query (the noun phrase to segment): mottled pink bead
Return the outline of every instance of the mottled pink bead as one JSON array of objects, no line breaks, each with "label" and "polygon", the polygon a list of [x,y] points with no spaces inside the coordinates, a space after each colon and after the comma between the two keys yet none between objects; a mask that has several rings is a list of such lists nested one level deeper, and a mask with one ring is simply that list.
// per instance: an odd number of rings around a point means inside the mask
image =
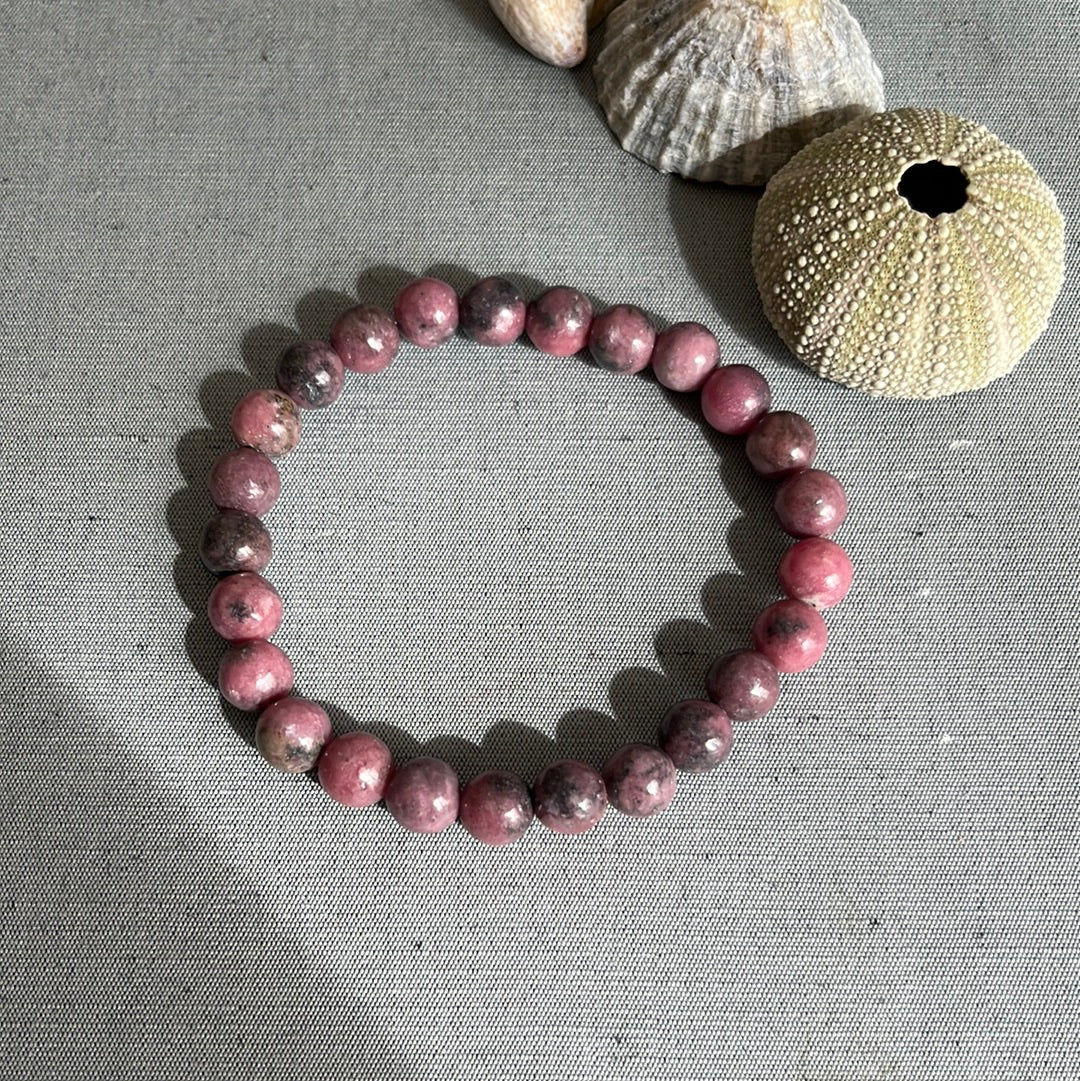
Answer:
[{"label": "mottled pink bead", "polygon": [[421,278],[410,283],[399,292],[394,304],[394,315],[402,335],[412,343],[423,348],[434,348],[449,339],[457,329],[459,316],[458,298],[453,288],[445,282],[434,278]]},{"label": "mottled pink bead", "polygon": [[772,709],[779,697],[780,686],[778,668],[764,655],[753,650],[737,650],[720,657],[711,666],[706,677],[706,688],[710,699],[735,723],[760,718]]},{"label": "mottled pink bead", "polygon": [[451,766],[445,762],[431,757],[422,757],[407,762],[398,768],[387,786],[384,798],[387,809],[400,825],[413,832],[432,833],[445,829],[456,820],[459,806],[459,785],[457,775]]},{"label": "mottled pink bead", "polygon": [[698,699],[689,699],[678,703],[669,710],[660,725],[660,745],[677,768],[690,773],[702,773],[715,767],[727,757],[733,742],[732,722],[723,709],[711,702]]},{"label": "mottled pink bead", "polygon": [[526,314],[526,305],[520,293],[512,283],[501,277],[489,277],[479,281],[468,290],[461,299],[459,307],[459,327],[463,335],[482,345],[495,346],[504,346],[516,341],[524,329]]},{"label": "mottled pink bead", "polygon": [[786,599],[774,603],[764,610],[753,623],[752,636],[754,648],[772,662],[780,673],[800,673],[819,661],[824,654],[827,643],[826,624],[818,611],[802,601]]},{"label": "mottled pink bead", "polygon": [[835,476],[821,470],[811,469],[790,477],[782,482],[775,494],[774,507],[779,523],[786,533],[794,537],[829,536],[838,530],[846,517],[847,501],[844,488]]},{"label": "mottled pink bead", "polygon": [[500,846],[515,842],[527,831],[533,820],[533,808],[528,788],[518,776],[504,771],[490,771],[475,777],[465,785],[460,795],[459,818],[462,825],[470,834],[483,843]]},{"label": "mottled pink bead", "polygon": [[337,353],[325,342],[314,340],[295,343],[281,355],[276,367],[276,380],[279,388],[301,408],[323,408],[335,402],[340,395],[344,385],[344,365]]},{"label": "mottled pink bead", "polygon": [[608,801],[603,779],[600,773],[584,762],[568,759],[555,761],[545,769],[534,782],[533,801],[537,819],[554,832],[562,834],[581,834],[591,829],[600,821],[606,809]]},{"label": "mottled pink bead", "polygon": [[237,442],[255,449],[271,457],[279,457],[293,450],[299,442],[301,427],[300,416],[296,405],[287,394],[271,389],[259,389],[246,394],[235,406],[231,418],[231,427]]},{"label": "mottled pink bead", "polygon": [[617,305],[596,316],[592,321],[588,341],[588,348],[591,356],[597,365],[610,371],[629,374],[638,372],[647,367],[650,361],[655,340],[655,330],[647,315],[639,308],[632,305]]},{"label": "mottled pink bead", "polygon": [[233,510],[224,510],[209,520],[204,529],[200,545],[200,556],[207,569],[216,574],[229,574],[244,571],[260,571],[266,568],[272,558],[272,544],[270,535],[263,523],[253,515]]},{"label": "mottled pink bead", "polygon": [[289,696],[270,705],[260,714],[255,731],[256,748],[261,756],[274,767],[286,773],[303,773],[313,768],[323,747],[331,736],[331,723],[327,712],[318,704],[305,699]]},{"label": "mottled pink bead", "polygon": [[658,381],[667,388],[681,392],[699,389],[717,364],[721,352],[716,338],[705,326],[695,322],[680,322],[669,327],[657,334],[651,360],[652,369]]},{"label": "mottled pink bead", "polygon": [[366,305],[358,305],[348,310],[337,319],[331,331],[331,344],[347,369],[363,373],[376,373],[386,368],[397,353],[400,345],[400,332],[391,315],[382,309]]},{"label": "mottled pink bead", "polygon": [[787,476],[809,468],[817,451],[817,435],[809,420],[797,413],[786,411],[769,412],[759,420],[746,436],[745,453],[752,466],[759,475],[770,479]]},{"label": "mottled pink bead", "polygon": [[218,508],[236,510],[260,517],[272,508],[280,495],[281,487],[280,474],[275,464],[268,457],[249,447],[243,446],[228,451],[218,458],[211,470],[208,485],[211,499]]},{"label": "mottled pink bead", "polygon": [[735,364],[716,368],[702,385],[700,403],[705,420],[716,431],[730,435],[744,435],[769,410],[771,403],[771,390],[765,378],[755,369],[747,365]]},{"label": "mottled pink bead", "polygon": [[332,739],[325,745],[317,763],[319,782],[328,795],[339,803],[358,808],[370,806],[382,799],[394,770],[392,755],[385,743],[373,734],[365,732],[351,732]]},{"label": "mottled pink bead", "polygon": [[233,642],[270,638],[280,626],[283,613],[282,600],[274,586],[257,573],[245,572],[230,575],[220,580],[210,593],[207,604],[208,618],[215,632],[228,641]]},{"label": "mottled pink bead", "polygon": [[672,759],[658,748],[642,744],[630,744],[616,751],[603,767],[602,776],[611,806],[630,816],[644,817],[661,812],[669,806],[674,796],[676,787],[676,771]]},{"label": "mottled pink bead", "polygon": [[853,566],[845,550],[834,542],[822,537],[811,537],[799,541],[784,554],[777,569],[781,588],[789,597],[803,601],[819,609],[831,608],[845,598],[853,581]]},{"label": "mottled pink bead", "polygon": [[582,293],[569,287],[558,286],[549,289],[528,305],[526,316],[525,331],[530,340],[537,349],[549,355],[560,356],[572,356],[586,347],[593,318],[593,307],[589,299]]},{"label": "mottled pink bead", "polygon": [[294,668],[288,656],[277,646],[267,641],[257,640],[231,646],[221,659],[218,676],[219,689],[225,699],[241,710],[257,710],[291,692],[294,680]]}]

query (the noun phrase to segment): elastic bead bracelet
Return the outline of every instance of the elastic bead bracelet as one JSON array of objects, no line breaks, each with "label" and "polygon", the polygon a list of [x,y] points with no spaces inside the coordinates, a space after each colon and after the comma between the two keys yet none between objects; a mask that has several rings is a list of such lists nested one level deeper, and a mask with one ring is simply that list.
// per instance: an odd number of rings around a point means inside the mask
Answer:
[{"label": "elastic bead bracelet", "polygon": [[[357,305],[337,318],[329,342],[303,341],[286,350],[276,366],[277,388],[251,391],[234,406],[230,426],[239,446],[218,458],[210,473],[209,491],[218,512],[205,527],[200,553],[207,570],[222,576],[209,595],[207,613],[214,631],[229,643],[219,667],[219,689],[226,700],[241,710],[258,711],[256,749],[272,766],[289,774],[315,770],[327,795],[346,806],[365,807],[382,801],[401,826],[420,833],[439,832],[457,820],[479,841],[498,846],[518,840],[536,818],[555,833],[581,834],[596,826],[609,805],[630,816],[645,817],[665,810],[674,796],[677,770],[699,774],[720,764],[733,746],[733,724],[763,717],[778,701],[780,673],[801,673],[821,659],[827,643],[826,625],[820,611],[841,602],[852,583],[852,561],[830,537],[842,525],[847,509],[845,490],[833,475],[813,467],[818,438],[810,421],[795,412],[771,411],[771,389],[762,374],[746,364],[720,365],[716,336],[696,322],[677,323],[658,332],[641,308],[621,304],[595,315],[589,298],[569,287],[552,287],[527,305],[510,281],[485,277],[459,298],[450,284],[433,278],[418,278],[399,291],[392,315],[376,307]],[[389,365],[403,339],[422,349],[434,348],[458,332],[480,345],[509,345],[524,334],[540,352],[561,357],[587,351],[595,365],[629,374],[650,367],[657,381],[673,391],[698,392],[705,422],[721,434],[744,437],[748,461],[760,476],[778,481],[773,507],[782,530],[797,540],[782,557],[777,574],[784,597],[764,609],[753,623],[750,646],[715,660],[706,677],[706,698],[677,702],[659,724],[658,747],[636,742],[618,749],[599,771],[585,762],[564,758],[548,765],[529,786],[511,772],[485,771],[461,786],[452,766],[424,756],[396,765],[387,744],[369,731],[333,735],[328,714],[320,704],[291,695],[295,674],[289,657],[269,640],[282,623],[282,598],[262,573],[271,560],[272,540],[261,520],[280,495],[280,477],[273,460],[295,450],[301,437],[301,410],[327,407],[342,393],[347,370],[374,374]]]}]

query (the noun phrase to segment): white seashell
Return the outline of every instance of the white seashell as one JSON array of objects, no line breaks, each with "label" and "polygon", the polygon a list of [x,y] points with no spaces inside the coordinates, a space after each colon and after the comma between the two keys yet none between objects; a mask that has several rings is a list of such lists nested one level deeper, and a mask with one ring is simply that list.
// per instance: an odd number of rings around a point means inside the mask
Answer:
[{"label": "white seashell", "polygon": [[861,115],[884,108],[881,73],[857,22],[839,0],[626,0],[610,15],[594,69],[599,102],[623,147],[659,170],[700,180],[761,185],[795,153],[813,139]]},{"label": "white seashell", "polygon": [[587,30],[599,23],[620,0],[489,0],[490,6],[512,37],[526,50],[549,64],[565,67],[573,67],[585,58],[587,47]]}]

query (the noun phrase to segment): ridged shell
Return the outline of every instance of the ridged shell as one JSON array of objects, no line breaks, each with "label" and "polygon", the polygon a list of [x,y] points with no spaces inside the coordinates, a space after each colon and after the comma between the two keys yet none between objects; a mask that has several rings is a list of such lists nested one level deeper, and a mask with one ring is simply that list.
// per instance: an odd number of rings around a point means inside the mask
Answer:
[{"label": "ridged shell", "polygon": [[[929,398],[977,388],[1009,372],[1045,326],[1063,280],[1064,226],[1053,194],[1022,155],[975,122],[939,111],[907,108],[860,119],[808,146],[770,181],[757,210],[753,235],[753,265],[765,312],[785,343],[804,363],[827,378],[880,395],[903,398]],[[939,198],[949,185],[933,187],[909,198],[897,189],[910,165],[940,161],[946,180],[958,169],[968,181],[959,208],[932,216],[911,204]]]},{"label": "ridged shell", "polygon": [[839,0],[626,0],[607,17],[603,46],[593,67],[599,101],[622,147],[658,169],[701,180],[747,185],[761,185],[796,152],[813,139],[865,113],[883,109],[882,77],[858,24]]}]

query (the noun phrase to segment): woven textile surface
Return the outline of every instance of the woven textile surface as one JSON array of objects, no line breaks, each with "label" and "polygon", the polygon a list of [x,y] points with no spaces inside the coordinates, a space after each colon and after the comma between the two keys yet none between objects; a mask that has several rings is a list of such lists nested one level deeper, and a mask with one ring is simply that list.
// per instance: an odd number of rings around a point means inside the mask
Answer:
[{"label": "woven textile surface", "polygon": [[[1047,330],[1011,375],[978,392],[927,402],[882,401],[819,379],[792,359],[762,315],[748,256],[757,193],[663,176],[619,148],[597,107],[590,69],[554,70],[517,48],[482,0],[339,3],[8,0],[0,24],[0,309],[2,548],[0,1079],[448,1079],[826,1081],[1064,1081],[1080,1077],[1080,655],[1077,227],[1080,5],[1029,0],[852,0],[884,75],[887,104],[936,106],[976,119],[1023,152],[1055,191],[1066,220],[1066,282]],[[537,825],[516,846],[487,850],[457,826],[437,837],[406,834],[382,807],[358,812],[333,804],[310,778],[277,775],[253,751],[253,717],[222,704],[214,678],[222,648],[203,612],[211,581],[197,559],[210,463],[231,444],[227,417],[238,396],[272,381],[276,356],[296,338],[325,336],[338,313],[361,300],[388,306],[404,281],[433,272],[463,290],[484,274],[506,275],[531,297],[548,284],[573,284],[604,304],[637,303],[661,322],[697,319],[716,331],[726,360],[756,364],[774,384],[775,404],[810,416],[820,433],[819,463],[848,485],[852,513],[840,536],[856,564],[856,587],[829,617],[830,649],[812,670],[786,679],[775,711],[738,729],[733,754],[712,774],[682,777],[671,809],[643,823],[612,812],[587,836],[564,839]],[[710,660],[745,643],[754,614],[776,595],[775,564],[788,543],[771,520],[770,495],[733,442],[708,431],[693,399],[526,346],[484,349],[457,338],[433,353],[407,346],[381,376],[352,376],[334,408],[307,416],[301,448],[281,463],[285,494],[267,518],[287,617],[276,639],[296,663],[299,692],[326,703],[337,730],[372,729],[400,759],[435,753],[466,776],[501,767],[529,778],[558,756],[601,763],[622,743],[649,738],[672,702],[701,694]]]}]

